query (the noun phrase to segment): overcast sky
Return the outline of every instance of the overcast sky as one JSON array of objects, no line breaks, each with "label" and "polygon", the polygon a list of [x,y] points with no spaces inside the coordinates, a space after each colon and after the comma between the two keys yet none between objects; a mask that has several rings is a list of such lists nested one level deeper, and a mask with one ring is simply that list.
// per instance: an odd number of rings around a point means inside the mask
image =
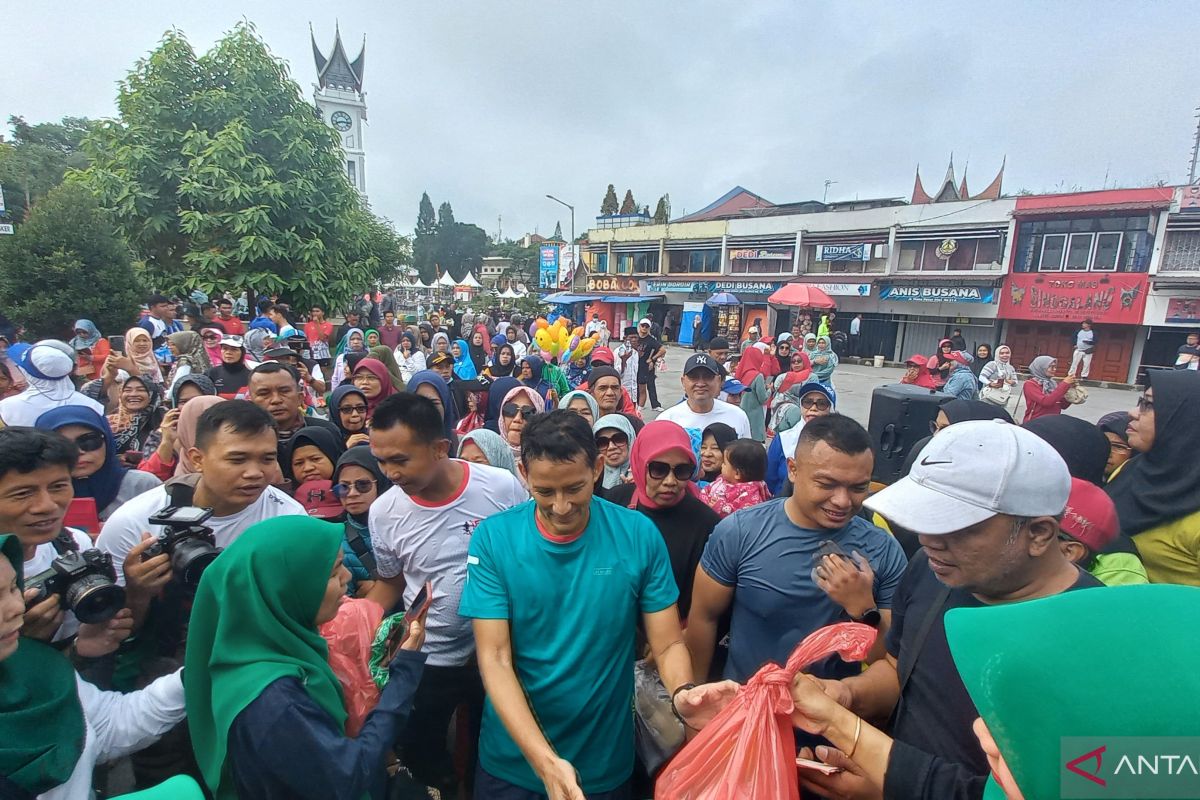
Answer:
[{"label": "overcast sky", "polygon": [[253,21],[273,52],[286,60],[308,96],[315,78],[308,24],[327,53],[337,19],[352,59],[366,33],[367,173],[371,205],[405,232],[412,230],[422,190],[494,235],[500,214],[506,239],[536,229],[547,235],[559,219],[569,234],[569,212],[543,197],[548,192],[576,205],[576,230],[589,228],[609,182],[652,208],[661,194],[670,193],[673,216],[699,209],[738,183],[776,203],[820,198],[828,178],[830,200],[910,195],[914,168],[920,162],[927,190],[935,191],[951,151],[974,191],[984,188],[1007,154],[1005,190],[1061,191],[1101,187],[1184,181],[1200,92],[1195,69],[1200,17],[1193,2],[1077,2],[927,3],[525,1],[329,3],[310,0],[86,3],[37,1],[6,3],[0,27],[4,58],[0,113],[42,122],[68,115],[99,117],[113,115],[116,83],[174,25],[202,52],[243,16]]}]

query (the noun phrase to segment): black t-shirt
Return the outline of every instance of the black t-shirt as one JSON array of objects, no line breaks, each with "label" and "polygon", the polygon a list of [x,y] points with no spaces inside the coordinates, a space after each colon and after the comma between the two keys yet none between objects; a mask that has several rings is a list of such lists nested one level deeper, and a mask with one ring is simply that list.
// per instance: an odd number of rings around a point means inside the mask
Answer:
[{"label": "black t-shirt", "polygon": [[662,346],[658,339],[653,336],[639,337],[638,342],[639,355],[638,372],[639,376],[647,375],[653,368],[653,357],[660,350]]},{"label": "black t-shirt", "polygon": [[[914,746],[925,752],[965,767],[976,775],[988,775],[989,765],[972,731],[973,722],[979,715],[959,675],[948,647],[943,621],[940,616],[930,628],[900,699],[893,722],[892,734],[895,739]],[[931,607],[945,587],[929,568],[927,556],[922,549],[911,561],[902,578],[893,602],[892,621],[886,640],[888,652],[897,659],[898,670],[902,675],[914,655],[915,640]],[[985,605],[966,590],[952,589],[942,608],[981,607]],[[1081,569],[1076,581],[1069,590],[1097,587],[1104,585]]]},{"label": "black t-shirt", "polygon": [[229,399],[234,397],[237,393],[246,388],[250,375],[250,371],[243,363],[231,366],[223,363],[207,370],[205,374],[213,383],[219,396]]},{"label": "black t-shirt", "polygon": [[[664,509],[650,509],[638,505],[636,510],[648,517],[660,531],[666,544],[673,574],[680,593],[678,606],[681,617],[685,619],[689,612],[695,573],[706,543],[716,525],[721,519],[719,515],[695,496],[688,494],[677,506]],[[634,484],[621,484],[605,491],[605,499],[618,505],[628,508],[633,497]]]}]

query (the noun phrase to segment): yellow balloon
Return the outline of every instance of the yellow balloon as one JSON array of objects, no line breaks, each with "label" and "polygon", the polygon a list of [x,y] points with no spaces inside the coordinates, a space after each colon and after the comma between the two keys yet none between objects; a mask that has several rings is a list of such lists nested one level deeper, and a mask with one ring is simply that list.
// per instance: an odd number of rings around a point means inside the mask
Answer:
[{"label": "yellow balloon", "polygon": [[545,318],[538,318],[535,322],[535,329],[541,330],[547,328],[549,324]]},{"label": "yellow balloon", "polygon": [[577,359],[588,355],[596,344],[596,340],[591,338],[586,338],[581,340],[578,346],[574,352],[574,357]]},{"label": "yellow balloon", "polygon": [[544,328],[539,328],[535,333],[535,342],[541,350],[550,350],[551,338],[549,331]]}]

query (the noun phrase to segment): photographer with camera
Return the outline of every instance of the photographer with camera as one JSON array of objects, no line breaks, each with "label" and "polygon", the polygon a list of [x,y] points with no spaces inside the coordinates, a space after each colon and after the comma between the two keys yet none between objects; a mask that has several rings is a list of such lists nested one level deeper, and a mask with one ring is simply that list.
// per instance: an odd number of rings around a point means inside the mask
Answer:
[{"label": "photographer with camera", "polygon": [[75,651],[85,657],[95,657],[128,635],[131,615],[123,610],[125,595],[115,583],[115,574],[109,561],[96,550],[86,534],[63,526],[65,517],[74,495],[71,474],[78,458],[78,449],[73,443],[57,433],[21,427],[0,429],[0,529],[14,534],[21,547],[23,559],[19,566],[26,579],[23,596],[27,605],[22,631],[25,637],[68,646],[75,635]]}]

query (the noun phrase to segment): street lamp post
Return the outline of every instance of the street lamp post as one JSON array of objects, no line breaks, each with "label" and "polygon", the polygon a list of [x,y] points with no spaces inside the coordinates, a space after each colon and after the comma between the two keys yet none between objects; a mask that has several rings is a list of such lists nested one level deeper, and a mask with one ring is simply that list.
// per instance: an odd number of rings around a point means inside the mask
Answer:
[{"label": "street lamp post", "polygon": [[566,207],[570,210],[571,218],[571,246],[574,247],[575,243],[575,232],[574,207],[570,204],[546,193],[546,197]]}]

